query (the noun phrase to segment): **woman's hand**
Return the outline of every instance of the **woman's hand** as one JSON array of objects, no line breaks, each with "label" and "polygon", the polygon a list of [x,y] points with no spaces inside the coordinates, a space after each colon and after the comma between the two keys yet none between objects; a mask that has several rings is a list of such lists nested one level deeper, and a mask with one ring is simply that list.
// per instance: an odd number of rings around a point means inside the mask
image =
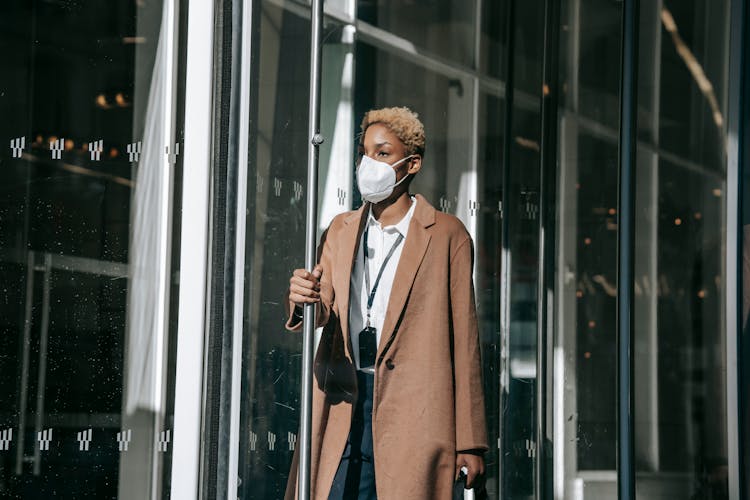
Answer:
[{"label": "woman's hand", "polygon": [[482,484],[485,472],[485,465],[481,452],[459,452],[457,454],[455,479],[458,479],[462,467],[467,467],[466,484],[465,486],[467,489],[474,488]]},{"label": "woman's hand", "polygon": [[320,284],[319,280],[322,275],[322,266],[318,263],[311,273],[304,269],[296,269],[290,279],[289,298],[296,306],[303,306],[309,303],[315,303],[320,301]]}]

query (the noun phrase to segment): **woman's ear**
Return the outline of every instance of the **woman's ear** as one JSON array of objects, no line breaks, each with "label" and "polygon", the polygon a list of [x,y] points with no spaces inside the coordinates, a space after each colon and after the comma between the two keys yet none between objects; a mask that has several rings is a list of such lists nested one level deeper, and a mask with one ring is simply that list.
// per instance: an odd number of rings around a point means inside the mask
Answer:
[{"label": "woman's ear", "polygon": [[409,168],[407,172],[410,174],[416,174],[421,168],[422,158],[420,154],[415,154],[409,161]]}]

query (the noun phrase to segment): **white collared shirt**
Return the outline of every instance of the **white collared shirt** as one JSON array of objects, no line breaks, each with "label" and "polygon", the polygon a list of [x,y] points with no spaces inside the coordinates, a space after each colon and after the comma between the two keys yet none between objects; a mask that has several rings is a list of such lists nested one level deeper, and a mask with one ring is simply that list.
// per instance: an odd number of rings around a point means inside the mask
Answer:
[{"label": "white collared shirt", "polygon": [[[409,227],[417,202],[416,198],[412,197],[410,208],[404,217],[396,224],[383,227],[374,217],[370,208],[367,221],[368,237],[368,263],[371,288],[373,287],[383,261],[398,238],[399,234],[403,235],[403,240],[396,249],[384,269],[370,312],[370,325],[377,330],[376,339],[378,347],[381,341],[381,334],[393,283],[402,251],[405,245]],[[359,332],[363,330],[366,324],[368,295],[364,275],[364,255],[363,251],[365,230],[363,230],[351,274],[350,283],[349,328],[354,359],[357,369],[374,374],[374,367],[360,367],[359,358]]]}]

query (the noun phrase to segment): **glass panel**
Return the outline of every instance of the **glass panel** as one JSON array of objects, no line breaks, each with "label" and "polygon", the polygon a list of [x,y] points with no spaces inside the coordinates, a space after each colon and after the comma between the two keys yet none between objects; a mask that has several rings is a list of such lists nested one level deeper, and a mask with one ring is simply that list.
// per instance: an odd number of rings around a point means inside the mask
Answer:
[{"label": "glass panel", "polygon": [[507,51],[505,47],[507,39],[508,22],[507,24],[508,0],[490,1],[481,1],[481,30],[478,60],[478,68],[480,72],[494,78],[505,78],[504,69],[507,65],[506,63]]},{"label": "glass panel", "polygon": [[539,225],[541,100],[543,51],[544,0],[515,3],[512,22],[513,40],[510,49],[513,53],[513,68],[509,77],[513,90],[513,104],[511,118],[511,129],[507,133],[509,152],[507,198],[504,202],[507,228],[509,239],[504,245],[508,254],[509,296],[509,336],[503,340],[504,374],[502,381],[501,462],[503,496],[510,498],[531,498],[535,495],[534,466],[537,455],[536,417],[537,343],[537,303],[539,272]]},{"label": "glass panel", "polygon": [[476,4],[477,0],[415,0],[408,2],[393,0],[357,0],[357,13],[359,20],[366,22],[413,43],[431,54],[471,67],[475,65]]},{"label": "glass panel", "polygon": [[168,490],[171,453],[171,401],[173,376],[168,375],[174,349],[170,304],[177,297],[176,266],[169,266],[180,244],[171,240],[177,228],[170,221],[170,202],[179,191],[179,116],[173,86],[177,89],[176,48],[169,43],[181,22],[170,3],[122,1],[104,3],[84,0],[76,2],[4,2],[0,13],[0,117],[0,233],[0,339],[0,439],[0,496],[4,498],[148,498]]},{"label": "glass panel", "polygon": [[502,375],[501,356],[502,345],[500,328],[502,273],[501,267],[503,246],[502,229],[503,206],[502,201],[504,168],[502,155],[505,145],[504,122],[505,100],[495,95],[480,94],[479,104],[478,171],[478,190],[481,210],[477,213],[477,233],[475,239],[475,287],[477,291],[477,304],[482,352],[484,390],[488,433],[489,450],[485,457],[488,498],[498,498],[500,494],[500,464],[498,442],[501,417],[501,379]]},{"label": "glass panel", "polygon": [[[271,0],[253,2],[256,40],[250,65],[252,74],[249,139],[248,190],[244,327],[238,478],[238,497],[245,499],[283,498],[297,441],[301,376],[301,334],[288,333],[284,327],[286,317],[283,303],[291,270],[304,266],[308,125],[310,8],[291,7],[287,11]],[[324,26],[321,129],[326,141],[321,149],[319,209],[321,220],[329,220],[337,213],[347,209],[350,203],[350,168],[352,155],[351,76],[353,59],[351,31],[337,24]]]},{"label": "glass panel", "polygon": [[728,69],[729,1],[668,1],[661,8],[655,4],[641,7],[642,54],[652,54],[641,61],[639,125],[641,140],[638,151],[636,241],[635,329],[636,341],[636,420],[637,496],[641,498],[728,498],[727,482],[726,347],[724,254],[726,223],[726,130],[724,124]]},{"label": "glass panel", "polygon": [[553,483],[555,498],[596,499],[617,499],[616,460],[616,299],[617,265],[618,127],[621,20],[621,4],[591,0],[565,0],[561,6],[559,137],[559,170],[557,204],[558,223],[556,239],[556,331],[553,350],[553,424],[554,428]]},{"label": "glass panel", "polygon": [[[507,495],[503,491],[500,438],[503,421],[505,376],[504,353],[501,318],[503,286],[503,253],[508,242],[503,240],[503,218],[508,211],[503,199],[506,168],[504,164],[504,155],[507,145],[506,117],[507,113],[506,87],[491,92],[480,86],[477,113],[478,130],[477,145],[478,198],[482,207],[478,214],[475,238],[475,282],[482,349],[483,377],[489,449],[485,457],[487,492],[489,498],[501,498]],[[497,80],[501,85],[507,84],[508,26],[507,17],[509,1],[480,1],[481,17],[481,28],[478,58],[478,71]]]}]

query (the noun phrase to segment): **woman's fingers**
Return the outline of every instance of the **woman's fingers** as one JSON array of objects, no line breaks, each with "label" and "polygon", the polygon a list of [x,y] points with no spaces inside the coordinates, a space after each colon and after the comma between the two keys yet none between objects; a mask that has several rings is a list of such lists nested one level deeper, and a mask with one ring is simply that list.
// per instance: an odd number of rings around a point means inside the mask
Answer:
[{"label": "woman's fingers", "polygon": [[290,284],[290,294],[295,294],[307,297],[314,298],[319,298],[319,292],[308,287],[297,285],[299,284]]},{"label": "woman's fingers", "polygon": [[293,276],[296,277],[317,282],[319,278],[322,274],[322,267],[319,265],[314,268],[313,272],[309,272],[304,269],[297,269],[293,272]]},{"label": "woman's fingers", "polygon": [[289,299],[294,303],[300,305],[310,303],[310,304],[319,302],[321,300],[318,298],[314,298],[301,295],[290,294]]},{"label": "woman's fingers", "polygon": [[474,486],[474,482],[478,474],[474,469],[468,468],[468,472],[466,477],[466,486],[467,488],[471,488]]},{"label": "woman's fingers", "polygon": [[[312,273],[303,269],[299,269],[294,271],[293,275],[290,279],[290,283],[295,282],[303,286],[307,286],[311,288],[319,288],[319,280],[320,272],[315,269]],[[317,271],[318,276],[314,275]]]},{"label": "woman's fingers", "polygon": [[296,304],[314,303],[320,301],[320,296],[319,292],[320,288],[319,278],[322,273],[320,266],[316,266],[312,273],[304,269],[296,269],[290,279],[289,295],[289,299]]},{"label": "woman's fingers", "polygon": [[316,265],[312,272],[312,274],[316,280],[319,280],[322,275],[323,270],[322,266],[319,264],[317,265]]},{"label": "woman's fingers", "polygon": [[290,286],[294,285],[316,291],[318,291],[320,287],[319,282],[310,280],[295,276],[290,279]]}]

